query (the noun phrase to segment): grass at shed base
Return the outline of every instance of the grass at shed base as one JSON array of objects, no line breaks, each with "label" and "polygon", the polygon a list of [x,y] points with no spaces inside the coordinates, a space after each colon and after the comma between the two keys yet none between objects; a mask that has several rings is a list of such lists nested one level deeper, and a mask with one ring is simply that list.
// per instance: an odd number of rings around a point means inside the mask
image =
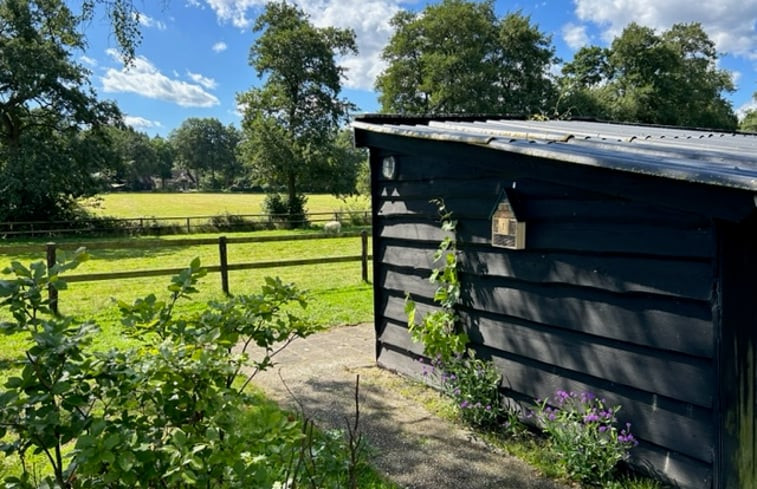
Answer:
[{"label": "grass at shed base", "polygon": [[[562,482],[576,488],[596,489],[592,486],[583,486],[573,481],[569,480],[549,451],[547,439],[529,431],[524,427],[519,427],[513,433],[476,431],[476,436],[493,448],[523,460],[536,469],[541,476]],[[371,382],[378,383],[424,406],[430,413],[449,422],[462,424],[458,413],[453,403],[440,392],[421,382],[387,371],[387,375],[371,375]],[[623,475],[611,485],[601,489],[663,489],[663,485],[658,481],[633,473]]]}]

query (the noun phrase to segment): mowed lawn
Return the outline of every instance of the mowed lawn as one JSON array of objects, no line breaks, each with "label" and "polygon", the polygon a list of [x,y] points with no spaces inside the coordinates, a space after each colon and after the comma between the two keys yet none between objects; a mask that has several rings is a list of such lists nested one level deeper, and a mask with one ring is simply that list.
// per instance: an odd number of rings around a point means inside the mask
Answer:
[{"label": "mowed lawn", "polygon": [[[273,268],[230,272],[230,293],[235,294],[250,294],[259,290],[266,276],[277,276],[310,291],[312,300],[305,314],[311,321],[327,326],[358,323],[372,320],[372,286],[362,281],[360,261],[342,263]],[[234,232],[160,236],[83,238],[71,236],[51,239],[70,249],[80,244],[109,242],[114,245],[106,249],[91,249],[91,259],[70,274],[162,269],[185,267],[195,257],[199,257],[204,265],[219,265],[218,245],[173,247],[159,244],[171,240],[191,238],[216,238],[222,234],[228,237],[282,235],[320,232],[314,229],[297,231],[277,230],[238,233]],[[96,214],[117,218],[154,216],[159,217],[202,215],[260,213],[264,194],[191,193],[118,193],[104,194],[91,201],[99,204],[93,210]],[[61,311],[81,318],[94,317],[101,323],[118,323],[118,311],[114,299],[131,302],[150,293],[165,297],[170,276],[73,283],[59,295]],[[228,264],[361,255],[360,237],[338,237],[329,239],[235,244],[228,244]],[[44,259],[44,242],[52,238],[42,238],[0,241],[0,271],[15,260],[25,264]],[[199,285],[200,292],[193,303],[185,307],[198,308],[208,301],[222,298],[219,273],[206,276]],[[344,204],[332,195],[309,195],[307,208],[312,212],[332,212]],[[118,242],[148,240],[158,245],[148,249],[119,247]],[[10,252],[9,246],[37,245],[37,251],[21,254]]]},{"label": "mowed lawn", "polygon": [[[229,272],[230,293],[237,294],[250,294],[259,290],[266,276],[277,276],[311,292],[312,300],[305,314],[311,321],[327,326],[358,323],[372,320],[372,286],[362,281],[361,262],[352,262],[273,268]],[[147,238],[157,245],[148,249],[118,248],[118,242],[130,239],[106,240],[114,245],[112,249],[93,249],[89,252],[91,259],[67,274],[94,273],[106,273],[119,271],[148,270],[186,267],[194,257],[199,257],[204,265],[219,265],[218,245],[207,245],[180,247],[159,245],[180,238],[212,238],[217,235],[183,235],[160,238]],[[104,322],[117,321],[117,309],[114,299],[131,302],[150,293],[165,297],[171,276],[123,279],[92,282],[71,283],[68,290],[60,292],[60,307],[63,312],[82,318],[93,316]],[[359,237],[339,237],[326,239],[256,243],[229,243],[228,248],[228,263],[232,264],[360,255],[361,245]],[[222,298],[220,275],[215,272],[202,279],[194,308],[210,300]],[[40,244],[35,252],[20,254],[4,253],[5,245],[0,245],[0,270],[14,260],[26,264],[44,259],[44,247]],[[268,231],[255,233],[225,233],[229,236],[288,235],[293,231]],[[65,243],[68,249],[79,244],[100,243],[105,240],[83,240],[79,243]]]},{"label": "mowed lawn", "polygon": [[[197,193],[193,192],[179,193],[117,193],[100,194],[96,198],[84,200],[83,205],[95,215],[122,218],[196,216],[208,216],[228,214],[260,214],[264,212],[262,206],[266,194],[256,193]],[[324,194],[309,194],[306,206],[309,213],[333,212],[343,207],[344,203],[332,195]]]}]

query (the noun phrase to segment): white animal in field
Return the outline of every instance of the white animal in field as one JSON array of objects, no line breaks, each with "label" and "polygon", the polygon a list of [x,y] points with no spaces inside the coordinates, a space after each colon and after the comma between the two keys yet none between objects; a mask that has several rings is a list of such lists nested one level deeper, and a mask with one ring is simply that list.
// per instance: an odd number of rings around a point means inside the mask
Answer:
[{"label": "white animal in field", "polygon": [[325,223],[324,228],[324,232],[327,234],[339,234],[341,231],[341,223],[338,221],[330,221]]}]

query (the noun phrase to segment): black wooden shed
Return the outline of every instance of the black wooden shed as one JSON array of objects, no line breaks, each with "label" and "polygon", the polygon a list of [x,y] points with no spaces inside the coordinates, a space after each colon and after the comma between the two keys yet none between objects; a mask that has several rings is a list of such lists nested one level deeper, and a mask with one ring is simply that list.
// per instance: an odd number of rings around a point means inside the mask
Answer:
[{"label": "black wooden shed", "polygon": [[558,389],[596,392],[622,407],[619,418],[630,421],[641,440],[633,459],[687,488],[742,489],[757,488],[755,403],[757,323],[757,135],[579,121],[530,121],[477,117],[412,118],[372,115],[357,118],[354,124],[356,145],[369,148],[372,180],[376,352],[379,365],[418,376],[421,347],[409,339],[403,305],[406,291],[431,309],[434,287],[428,282],[434,250],[443,236],[431,198],[443,198],[457,220],[463,297],[459,312],[475,349],[502,369],[504,393],[517,400],[544,398]]}]

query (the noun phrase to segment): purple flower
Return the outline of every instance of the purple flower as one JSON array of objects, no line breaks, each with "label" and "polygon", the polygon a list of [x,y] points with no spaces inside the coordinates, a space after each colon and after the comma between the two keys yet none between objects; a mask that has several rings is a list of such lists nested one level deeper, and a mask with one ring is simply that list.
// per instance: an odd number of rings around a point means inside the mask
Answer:
[{"label": "purple flower", "polygon": [[486,405],[486,408],[484,408],[488,411],[491,411],[491,407],[490,405]]},{"label": "purple flower", "polygon": [[590,413],[584,416],[582,421],[586,424],[599,421],[600,419],[598,415],[593,412],[590,412]]},{"label": "purple flower", "polygon": [[604,425],[600,425],[598,429],[599,432],[602,433],[606,431],[607,431],[608,427]]},{"label": "purple flower", "polygon": [[464,409],[468,407],[469,406],[469,402],[467,400],[463,400],[460,404],[460,407]]},{"label": "purple flower", "polygon": [[595,399],[596,397],[593,393],[589,392],[582,392],[580,398],[582,403],[589,403]]}]

